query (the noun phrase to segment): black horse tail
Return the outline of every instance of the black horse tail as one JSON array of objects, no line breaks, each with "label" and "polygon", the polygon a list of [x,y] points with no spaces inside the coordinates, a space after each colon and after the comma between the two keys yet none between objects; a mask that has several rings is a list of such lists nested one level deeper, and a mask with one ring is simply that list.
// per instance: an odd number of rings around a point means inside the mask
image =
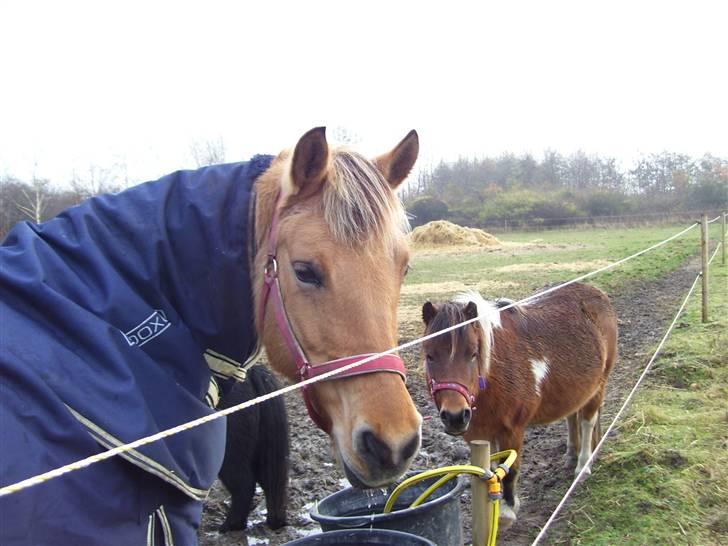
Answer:
[{"label": "black horse tail", "polygon": [[[262,403],[260,408],[259,434],[261,439],[256,461],[258,480],[265,494],[267,509],[267,523],[273,530],[286,525],[286,513],[289,467],[289,428],[284,399],[280,396]],[[270,370],[263,366],[257,365],[249,370],[247,379],[251,384],[257,397],[279,389],[283,387]]]}]

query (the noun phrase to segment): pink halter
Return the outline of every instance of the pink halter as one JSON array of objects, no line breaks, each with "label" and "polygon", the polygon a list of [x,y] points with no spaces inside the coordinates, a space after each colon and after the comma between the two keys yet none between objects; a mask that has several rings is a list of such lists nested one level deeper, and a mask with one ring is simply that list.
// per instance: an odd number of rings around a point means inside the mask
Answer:
[{"label": "pink halter", "polygon": [[[270,297],[273,304],[274,316],[280,332],[295,362],[301,380],[305,380],[359,361],[376,353],[361,354],[337,359],[316,365],[309,363],[293,331],[286,314],[278,275],[277,248],[280,210],[283,198],[281,194],[276,205],[271,224],[267,245],[267,259],[264,269],[264,282],[260,301],[258,325],[263,328],[267,303]],[[390,372],[399,374],[405,381],[406,373],[404,362],[397,356],[389,354],[381,356],[371,361],[336,375],[335,378],[340,378],[378,372]],[[310,398],[308,386],[303,386],[303,396],[310,418],[325,432],[330,433],[330,424],[323,419]]]},{"label": "pink halter", "polygon": [[[458,382],[453,381],[443,382],[439,382],[432,378],[430,374],[429,367],[430,366],[425,365],[426,371],[427,382],[431,397],[437,406],[437,403],[435,397],[436,393],[445,390],[451,390],[457,392],[464,397],[470,408],[473,412],[477,409],[475,405],[476,395],[470,392],[466,386]],[[485,390],[486,386],[485,378],[483,376],[479,376],[479,390],[481,391]]]}]

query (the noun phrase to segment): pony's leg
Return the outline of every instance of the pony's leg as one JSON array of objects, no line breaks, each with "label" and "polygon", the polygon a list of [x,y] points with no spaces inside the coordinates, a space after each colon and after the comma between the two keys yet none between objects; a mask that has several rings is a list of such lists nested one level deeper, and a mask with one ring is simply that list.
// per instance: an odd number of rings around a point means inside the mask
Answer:
[{"label": "pony's leg", "polygon": [[287,418],[283,398],[280,397],[265,403],[273,407],[266,407],[261,415],[261,427],[260,440],[255,465],[256,469],[255,473],[265,495],[267,510],[267,524],[272,529],[277,529],[287,524],[286,518],[287,490],[289,471],[289,444]]},{"label": "pony's leg", "polygon": [[505,529],[511,526],[517,520],[517,513],[520,507],[520,500],[517,494],[517,488],[522,452],[524,430],[518,431],[510,431],[498,437],[496,443],[501,450],[512,449],[517,450],[518,456],[509,473],[503,481],[503,501],[500,508],[499,527]]},{"label": "pony's leg", "polygon": [[[254,460],[254,473],[265,495],[267,511],[266,522],[271,529],[278,529],[286,524],[287,489],[289,472],[289,428],[285,404],[282,396],[266,401],[261,405],[259,427],[258,443]],[[252,368],[249,377],[258,396],[272,392],[282,387],[271,372],[264,368],[256,366]]]},{"label": "pony's leg", "polygon": [[579,443],[578,411],[567,417],[566,421],[567,423],[568,436],[567,441],[567,457],[569,462],[575,461],[577,457],[577,447]]},{"label": "pony's leg", "polygon": [[594,431],[598,424],[603,395],[603,389],[589,400],[585,406],[580,410],[581,418],[581,427],[580,450],[575,473],[578,475],[584,468],[585,474],[590,474],[591,470],[587,465],[587,460],[591,457],[593,446]]},{"label": "pony's leg", "polygon": [[233,530],[242,530],[246,528],[249,514],[252,508],[256,482],[252,465],[242,466],[237,468],[234,476],[230,476],[225,480],[222,473],[220,475],[221,480],[231,494],[231,505],[229,509],[225,520],[218,531],[225,532]]},{"label": "pony's leg", "polygon": [[[221,533],[232,530],[241,530],[247,528],[247,519],[253,504],[256,480],[254,465],[254,460],[259,444],[259,429],[260,407],[254,407],[244,411],[238,412],[228,416],[225,454],[222,466],[218,475],[220,480],[231,495],[231,504],[226,518],[220,528]],[[255,397],[255,393],[250,382],[236,384],[226,398],[222,402],[219,408],[226,408],[251,399]]]},{"label": "pony's leg", "polygon": [[593,430],[592,441],[592,451],[595,449],[600,440],[602,436],[601,419],[602,407],[600,406],[598,410],[597,421],[595,426]]}]

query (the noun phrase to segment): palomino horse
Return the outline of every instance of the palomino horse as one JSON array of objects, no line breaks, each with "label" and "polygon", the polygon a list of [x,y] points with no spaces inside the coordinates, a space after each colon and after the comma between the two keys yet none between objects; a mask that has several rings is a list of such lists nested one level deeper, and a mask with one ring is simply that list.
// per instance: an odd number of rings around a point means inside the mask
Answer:
[{"label": "palomino horse", "polygon": [[599,437],[598,421],[606,383],[617,357],[617,319],[607,296],[596,288],[583,284],[572,284],[528,303],[501,311],[509,301],[488,302],[476,293],[464,293],[438,307],[427,301],[422,308],[427,335],[478,316],[479,320],[425,342],[423,347],[429,389],[447,433],[462,436],[467,440],[489,440],[497,450],[514,449],[520,454],[504,484],[504,498],[510,510],[501,511],[506,523],[513,522],[519,505],[516,486],[525,429],[529,424],[545,424],[567,417],[568,431],[567,454],[575,459],[578,444],[577,474],[584,468]]},{"label": "palomino horse", "polygon": [[[274,368],[292,381],[314,377],[397,345],[397,305],[408,262],[405,212],[394,192],[411,170],[418,153],[418,136],[413,130],[393,150],[372,160],[345,149],[329,149],[323,127],[308,131],[292,150],[273,156],[256,156],[249,161],[178,172],[118,193],[95,197],[42,224],[18,223],[0,246],[0,313],[3,331],[0,346],[0,443],[5,447],[0,462],[0,511],[8,524],[0,526],[0,542],[4,544],[136,544],[145,541],[194,545],[204,499],[223,461],[225,420],[214,421],[19,492],[13,484],[60,466],[210,414],[205,398],[213,371],[217,378],[236,376],[261,341]],[[403,360],[389,354],[304,389],[304,398],[313,420],[331,436],[336,457],[354,486],[379,487],[389,483],[406,471],[420,445],[421,419],[405,387]],[[223,395],[231,381],[222,380]]]},{"label": "palomino horse", "polygon": [[[323,129],[314,129],[302,137],[292,154],[282,153],[257,182],[256,231],[259,235],[256,268],[255,293],[259,313],[257,325],[273,367],[292,380],[312,376],[397,345],[397,308],[401,284],[408,267],[409,256],[405,238],[406,216],[394,191],[410,172],[418,152],[418,138],[414,131],[389,153],[370,161],[348,150],[329,150]],[[305,394],[310,415],[331,436],[335,453],[351,484],[363,487],[379,487],[392,482],[405,471],[419,448],[421,419],[403,383],[404,366],[398,357],[387,357],[352,370],[333,380],[314,384]],[[274,272],[281,287],[265,288]],[[281,303],[281,292],[285,300],[285,312]],[[371,373],[385,370],[399,373]]]}]

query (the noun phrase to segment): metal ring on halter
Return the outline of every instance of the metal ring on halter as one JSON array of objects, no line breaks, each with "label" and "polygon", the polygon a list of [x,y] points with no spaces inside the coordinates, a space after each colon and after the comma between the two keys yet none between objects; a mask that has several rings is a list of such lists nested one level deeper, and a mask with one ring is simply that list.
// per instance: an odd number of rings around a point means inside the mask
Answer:
[{"label": "metal ring on halter", "polygon": [[[267,279],[272,279],[278,277],[278,266],[276,257],[272,256],[268,256],[268,259],[264,268],[264,274]],[[272,274],[270,273],[272,269]]]}]

